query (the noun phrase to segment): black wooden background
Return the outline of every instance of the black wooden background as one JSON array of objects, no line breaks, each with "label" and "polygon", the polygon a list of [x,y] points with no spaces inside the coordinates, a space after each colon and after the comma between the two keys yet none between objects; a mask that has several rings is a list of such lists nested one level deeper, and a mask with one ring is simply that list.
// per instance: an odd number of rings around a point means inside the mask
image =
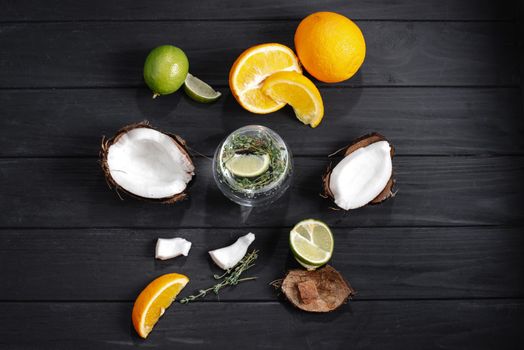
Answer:
[{"label": "black wooden background", "polygon": [[[522,28],[517,1],[462,0],[242,1],[133,1],[1,0],[0,9],[0,349],[238,348],[319,349],[520,349],[524,340],[524,214],[524,129],[522,79]],[[106,185],[96,159],[102,135],[111,135],[123,125],[145,119],[162,129],[182,135],[197,152],[210,156],[221,139],[240,126],[256,123],[271,127],[285,138],[295,155],[296,175],[291,190],[273,206],[248,213],[221,196],[212,179],[210,160],[196,156],[198,176],[188,201],[170,206],[120,199]],[[326,108],[325,121],[315,130],[301,125],[287,108],[268,116],[254,116],[234,102],[227,85],[228,70],[237,55],[254,44],[276,41],[293,47],[293,33],[301,18],[317,10],[333,10],[354,19],[364,33],[368,49],[365,63],[356,77],[337,85],[319,84]],[[334,313],[317,315],[298,312],[276,295],[268,283],[296,266],[288,251],[287,235],[291,226],[308,216],[325,220],[334,229],[336,244],[332,262],[359,292],[357,298]],[[384,133],[396,147],[397,197],[382,205],[344,213],[328,209],[329,203],[319,197],[321,173],[330,161],[327,155],[370,130]],[[150,280],[169,271],[187,274],[191,280],[183,295],[208,285],[216,269],[207,256],[207,250],[225,245],[249,231],[256,233],[255,247],[262,252],[252,273],[260,278],[191,305],[175,304],[167,311],[146,342],[137,337],[131,325],[130,314],[135,297]],[[214,105],[199,105],[180,93],[153,101],[142,80],[142,64],[150,48],[167,43],[176,44],[188,53],[192,73],[217,87],[225,95]],[[189,257],[162,262],[153,260],[156,237],[183,236],[194,243]]]}]

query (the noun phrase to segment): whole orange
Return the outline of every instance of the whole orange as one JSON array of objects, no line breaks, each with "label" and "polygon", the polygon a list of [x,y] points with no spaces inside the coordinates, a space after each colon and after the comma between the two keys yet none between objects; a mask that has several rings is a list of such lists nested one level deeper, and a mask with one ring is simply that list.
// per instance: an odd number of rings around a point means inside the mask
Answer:
[{"label": "whole orange", "polygon": [[329,83],[341,82],[350,78],[358,71],[364,60],[366,52],[366,45],[362,32],[356,24],[345,16],[332,12],[316,12],[303,19],[297,28],[294,39],[296,51],[303,66],[311,75],[321,81]]}]

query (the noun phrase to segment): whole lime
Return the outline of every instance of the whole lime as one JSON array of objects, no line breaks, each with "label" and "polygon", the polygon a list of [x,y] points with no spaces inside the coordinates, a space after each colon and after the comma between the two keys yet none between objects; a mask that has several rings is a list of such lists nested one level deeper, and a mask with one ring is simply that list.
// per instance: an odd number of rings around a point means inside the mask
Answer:
[{"label": "whole lime", "polygon": [[144,80],[148,86],[154,93],[153,98],[162,95],[167,95],[177,91],[183,84],[189,71],[189,64],[187,56],[180,48],[170,45],[163,45],[153,49],[147,56],[144,66]]}]

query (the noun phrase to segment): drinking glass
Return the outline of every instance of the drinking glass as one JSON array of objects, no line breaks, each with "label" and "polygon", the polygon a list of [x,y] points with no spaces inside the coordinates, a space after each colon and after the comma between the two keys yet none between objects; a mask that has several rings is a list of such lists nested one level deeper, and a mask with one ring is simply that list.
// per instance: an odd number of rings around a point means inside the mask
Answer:
[{"label": "drinking glass", "polygon": [[[250,207],[266,205],[272,203],[281,196],[288,188],[290,184],[293,170],[292,157],[290,149],[281,137],[274,131],[266,127],[258,125],[249,125],[236,130],[226,137],[221,143],[216,150],[213,161],[213,173],[215,181],[220,190],[226,197],[240,205]],[[271,172],[260,178],[262,185],[253,187],[252,185],[246,187],[244,180],[231,173],[225,165],[232,153],[237,154],[241,154],[247,150],[243,149],[236,149],[238,144],[243,145],[240,140],[252,140],[251,143],[263,142],[264,145],[269,146],[270,151],[270,168],[265,172]],[[256,178],[252,181],[256,182]]]}]

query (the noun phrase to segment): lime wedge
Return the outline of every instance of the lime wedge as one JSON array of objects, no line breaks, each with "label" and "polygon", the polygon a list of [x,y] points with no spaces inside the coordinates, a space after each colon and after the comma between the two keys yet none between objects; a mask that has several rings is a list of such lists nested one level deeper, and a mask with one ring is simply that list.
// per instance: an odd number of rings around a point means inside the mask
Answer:
[{"label": "lime wedge", "polygon": [[290,246],[296,260],[305,267],[310,270],[314,269],[328,262],[332,255],[334,244],[334,240],[331,231],[327,225],[320,221],[312,219],[307,219],[298,223],[290,232]]},{"label": "lime wedge", "polygon": [[198,102],[203,103],[209,103],[217,100],[221,96],[220,92],[214,90],[211,86],[194,76],[188,73],[185,80],[184,86],[184,90],[189,97]]},{"label": "lime wedge", "polygon": [[267,171],[269,167],[270,163],[270,157],[266,154],[262,155],[242,154],[240,155],[236,155],[230,159],[225,163],[226,168],[234,175],[240,177],[255,177],[260,175]]}]

